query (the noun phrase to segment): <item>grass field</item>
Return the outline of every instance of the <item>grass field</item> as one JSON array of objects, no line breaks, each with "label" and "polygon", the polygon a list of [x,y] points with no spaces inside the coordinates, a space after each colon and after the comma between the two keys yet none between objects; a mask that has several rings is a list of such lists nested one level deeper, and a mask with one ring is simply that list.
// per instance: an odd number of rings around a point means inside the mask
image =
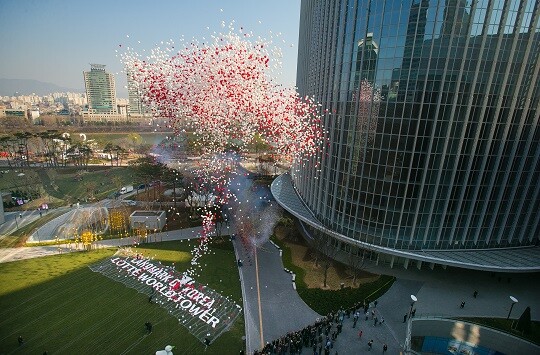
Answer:
[{"label": "grass field", "polygon": [[[14,191],[19,190],[23,192],[30,191],[40,191],[43,196],[52,196],[55,203],[50,203],[49,199],[45,198],[42,202],[49,202],[50,208],[60,205],[66,205],[72,203],[76,203],[78,198],[82,202],[88,198],[93,197],[97,200],[105,198],[112,193],[119,190],[122,186],[137,183],[136,178],[129,167],[91,166],[85,169],[79,167],[51,168],[40,168],[8,169],[9,172],[2,174],[0,180],[0,191]],[[29,208],[37,208],[32,203]],[[19,176],[22,172],[25,176]],[[21,207],[25,209],[27,205]]]},{"label": "grass field", "polygon": [[[94,140],[103,147],[106,143],[119,144],[123,140],[130,140],[130,133],[103,133],[86,133],[87,140]],[[141,141],[137,141],[137,143],[147,144],[151,145],[155,145],[159,143],[165,139],[174,135],[172,132],[158,132],[154,133],[148,132],[143,132],[141,133],[136,133],[137,137],[140,137]]]},{"label": "grass field", "polygon": [[[206,351],[203,345],[162,308],[155,304],[149,304],[146,296],[90,270],[87,266],[113,254],[115,250],[99,250],[90,252],[67,254],[0,264],[0,354],[42,354],[45,350],[50,354],[152,354],[169,344],[175,346],[174,354],[238,354],[243,347],[244,323],[242,316],[238,317],[232,328],[215,341]],[[204,257],[205,273],[195,278],[200,282],[205,283],[223,295],[230,296],[241,306],[241,289],[232,246],[228,241],[211,247],[213,253]],[[176,269],[180,271],[187,269],[191,256],[190,252],[192,245],[186,241],[182,242],[178,241],[148,245],[137,250],[148,256],[152,256],[168,265],[174,264]],[[153,333],[146,335],[144,324],[147,320],[153,324]],[[23,336],[24,344],[21,348],[17,343],[17,336]]]}]

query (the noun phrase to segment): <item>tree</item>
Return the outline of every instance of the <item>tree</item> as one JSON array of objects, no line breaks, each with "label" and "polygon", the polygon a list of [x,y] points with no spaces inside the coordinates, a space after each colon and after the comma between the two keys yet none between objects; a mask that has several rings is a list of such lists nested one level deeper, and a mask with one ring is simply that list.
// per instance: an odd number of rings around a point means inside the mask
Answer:
[{"label": "tree", "polygon": [[78,165],[82,165],[81,158],[80,149],[83,145],[79,142],[76,142],[67,149],[67,154],[66,159],[69,159],[72,163],[72,164],[76,166]]},{"label": "tree", "polygon": [[59,140],[57,140],[60,145],[62,153],[62,165],[65,166],[67,165],[67,156],[68,150],[71,146],[72,140],[69,134],[65,133],[60,136]]},{"label": "tree", "polygon": [[226,217],[223,212],[223,208],[221,205],[215,204],[211,206],[208,206],[206,209],[207,213],[211,213],[213,221],[215,225],[215,236],[217,237],[221,237],[222,235],[222,231],[223,225],[227,223],[227,221]]},{"label": "tree", "polygon": [[84,143],[80,146],[79,151],[80,151],[83,165],[87,167],[89,163],[89,161],[93,153],[93,151],[89,144],[85,142],[82,142]]},{"label": "tree", "polygon": [[213,202],[215,200],[214,189],[218,184],[217,180],[198,175],[192,171],[187,174],[184,178],[184,186],[187,206],[190,210],[190,216],[193,218],[200,217],[200,213],[197,213],[200,207],[206,206],[210,206]]},{"label": "tree", "polygon": [[164,166],[162,170],[162,174],[161,179],[165,184],[171,184],[173,188],[173,195],[172,193],[173,198],[174,210],[177,211],[177,199],[176,190],[177,186],[181,187],[183,182],[183,178],[182,174],[177,171],[176,169],[168,167],[169,166]]},{"label": "tree", "polygon": [[317,267],[320,260],[324,271],[323,287],[327,287],[327,280],[328,272],[333,263],[334,258],[337,253],[338,249],[333,243],[337,241],[324,233],[317,233],[314,235],[315,253],[315,263]]},{"label": "tree", "polygon": [[[149,156],[139,158],[129,162],[129,164],[133,169],[136,176],[140,179],[145,182],[145,187],[147,198],[148,199],[149,190],[148,187],[152,181],[156,180],[163,176],[163,172],[167,167],[163,164],[153,158]],[[155,185],[154,187],[154,200],[155,198]]]},{"label": "tree", "polygon": [[97,240],[97,237],[90,231],[84,231],[81,235],[81,241],[84,247],[84,249],[88,251],[91,250],[92,244],[93,242]]},{"label": "tree", "polygon": [[[348,254],[347,259],[348,271],[352,276],[352,284],[355,285],[359,274],[359,271],[364,268],[366,260],[366,250],[358,248],[353,246],[349,246]],[[359,252],[362,255],[358,255]]]},{"label": "tree", "polygon": [[122,165],[122,161],[128,157],[129,153],[127,150],[120,146],[116,145],[115,147],[115,151],[116,155],[117,166]]},{"label": "tree", "polygon": [[3,151],[5,151],[5,156],[7,160],[9,168],[13,167],[11,162],[10,157],[13,157],[14,148],[15,140],[12,136],[7,135],[3,135],[5,136],[0,137],[0,147],[1,145]]},{"label": "tree", "polygon": [[26,131],[24,132],[16,132],[14,135],[17,141],[18,147],[16,153],[18,153],[21,160],[21,165],[23,165],[23,161],[28,167],[29,165],[29,157],[28,142],[31,137],[35,136],[31,133]]},{"label": "tree", "polygon": [[113,152],[114,148],[112,143],[107,143],[103,149],[103,152],[109,155],[110,157],[111,167],[114,166],[113,163]]},{"label": "tree", "polygon": [[527,307],[522,314],[519,319],[516,325],[516,330],[520,331],[525,334],[529,334],[531,331],[531,311],[530,307]]},{"label": "tree", "polygon": [[48,131],[41,132],[37,134],[37,137],[41,138],[41,142],[43,143],[45,149],[44,156],[46,160],[47,165],[52,166],[50,167],[58,166],[58,162],[59,144],[61,141],[62,135],[56,130],[46,130]]}]

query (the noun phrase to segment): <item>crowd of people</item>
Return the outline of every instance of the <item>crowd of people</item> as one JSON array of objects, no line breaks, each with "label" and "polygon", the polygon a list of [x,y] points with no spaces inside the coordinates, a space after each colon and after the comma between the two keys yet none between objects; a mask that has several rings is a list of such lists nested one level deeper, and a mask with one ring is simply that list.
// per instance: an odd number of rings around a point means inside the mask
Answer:
[{"label": "crowd of people", "polygon": [[[361,316],[362,310],[366,321],[371,317],[375,326],[380,325],[384,323],[384,319],[376,315],[376,310],[377,301],[373,301],[373,306],[370,313],[370,301],[365,299],[363,303],[359,302],[352,307],[345,310],[340,310],[333,312],[300,330],[289,333],[271,342],[269,342],[261,349],[255,351],[253,355],[273,355],[300,354],[303,349],[311,349],[314,355],[332,355],[337,354],[337,351],[333,351],[334,345],[338,337],[342,332],[344,320],[350,318],[354,319],[352,327],[355,328],[357,323]],[[373,339],[368,342],[368,350],[371,350],[373,343]],[[361,339],[363,333],[361,329],[357,335]],[[383,351],[386,351],[388,345],[384,344]]]}]

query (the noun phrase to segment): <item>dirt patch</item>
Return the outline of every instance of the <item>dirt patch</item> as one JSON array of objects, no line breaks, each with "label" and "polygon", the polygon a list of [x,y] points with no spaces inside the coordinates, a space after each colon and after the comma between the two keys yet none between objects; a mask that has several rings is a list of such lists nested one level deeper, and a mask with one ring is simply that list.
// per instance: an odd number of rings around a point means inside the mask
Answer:
[{"label": "dirt patch", "polygon": [[340,289],[342,283],[347,287],[357,288],[361,285],[367,283],[377,280],[380,276],[359,269],[356,273],[356,279],[354,279],[353,272],[350,267],[341,263],[332,260],[328,269],[327,278],[327,287],[324,287],[324,279],[325,261],[317,257],[318,253],[311,247],[306,242],[301,236],[296,233],[290,233],[291,227],[277,226],[274,231],[274,235],[281,241],[284,242],[291,251],[292,260],[293,264],[305,270],[305,274],[304,281],[308,288],[317,288],[333,290]]}]

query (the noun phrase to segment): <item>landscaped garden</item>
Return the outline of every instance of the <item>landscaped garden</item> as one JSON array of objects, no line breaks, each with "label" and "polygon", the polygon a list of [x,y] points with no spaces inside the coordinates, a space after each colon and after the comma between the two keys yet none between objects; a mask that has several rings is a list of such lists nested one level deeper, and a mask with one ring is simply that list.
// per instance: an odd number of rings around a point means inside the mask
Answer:
[{"label": "landscaped garden", "polygon": [[[96,251],[65,254],[0,264],[0,305],[0,353],[11,353],[19,349],[17,338],[22,336],[24,353],[33,354],[51,353],[104,354],[148,354],[163,349],[167,345],[177,346],[173,352],[183,354],[205,354],[205,346],[164,309],[157,304],[148,302],[148,297],[130,288],[92,271],[87,267],[115,254],[115,249],[101,249]],[[210,253],[201,260],[204,265],[204,273],[195,277],[197,281],[242,305],[240,284],[231,243],[220,239],[213,243]],[[189,268],[191,257],[190,251],[196,241],[176,241],[144,245],[135,250],[147,257],[151,257],[182,272]],[[243,347],[244,321],[241,315],[233,324],[231,329],[219,337],[206,352],[218,348],[220,354],[238,354]],[[146,321],[153,325],[152,333],[148,335],[145,326]]]},{"label": "landscaped garden", "polygon": [[[307,305],[320,314],[324,315],[341,309],[345,309],[365,300],[375,300],[384,294],[392,285],[395,278],[387,275],[377,275],[358,269],[354,270],[349,266],[324,256],[317,263],[311,255],[318,253],[304,241],[297,230],[292,225],[285,228],[288,232],[282,233],[281,223],[286,217],[278,223],[271,240],[283,250],[282,258],[285,268],[295,273],[297,292]],[[326,279],[324,274],[327,266]],[[323,281],[326,280],[326,287]]]}]

